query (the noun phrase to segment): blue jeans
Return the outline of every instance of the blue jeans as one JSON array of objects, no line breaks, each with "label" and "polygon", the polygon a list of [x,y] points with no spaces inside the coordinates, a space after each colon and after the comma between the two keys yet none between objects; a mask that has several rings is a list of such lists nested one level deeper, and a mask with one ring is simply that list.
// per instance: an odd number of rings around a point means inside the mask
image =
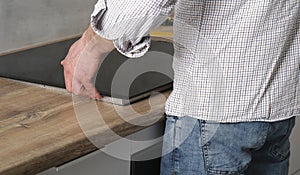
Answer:
[{"label": "blue jeans", "polygon": [[167,116],[163,147],[163,155],[161,165],[161,175],[217,175],[221,174],[232,175],[288,175],[290,149],[289,137],[295,124],[295,117],[287,120],[272,123],[264,122],[227,123],[223,124],[196,119],[189,117],[183,117]]}]

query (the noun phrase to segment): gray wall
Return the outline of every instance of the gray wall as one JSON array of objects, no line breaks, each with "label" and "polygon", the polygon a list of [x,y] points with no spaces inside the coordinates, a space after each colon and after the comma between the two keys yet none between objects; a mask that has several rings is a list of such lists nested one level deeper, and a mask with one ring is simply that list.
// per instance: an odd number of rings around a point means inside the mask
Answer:
[{"label": "gray wall", "polygon": [[[291,151],[290,168],[290,175],[300,175],[300,170],[299,172],[300,166],[300,141],[299,137],[300,131],[300,118],[298,117],[297,116],[296,124],[291,137]],[[295,173],[295,172],[297,171],[297,173],[296,174],[292,174]]]},{"label": "gray wall", "polygon": [[89,23],[89,18],[96,0],[0,0],[0,54],[8,51],[15,50],[33,45],[61,39],[75,35],[81,34],[88,25]]}]

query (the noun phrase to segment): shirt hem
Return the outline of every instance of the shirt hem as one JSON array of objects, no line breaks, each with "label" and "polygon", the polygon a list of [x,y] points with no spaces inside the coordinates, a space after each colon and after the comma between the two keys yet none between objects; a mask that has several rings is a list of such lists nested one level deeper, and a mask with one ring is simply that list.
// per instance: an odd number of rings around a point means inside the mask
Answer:
[{"label": "shirt hem", "polygon": [[199,115],[191,114],[186,114],[169,111],[166,112],[167,115],[175,116],[179,117],[183,117],[187,116],[198,119],[222,123],[232,123],[251,122],[276,122],[289,119],[293,117],[300,117],[300,108],[298,109],[285,111],[285,112],[283,113],[288,115],[283,115],[281,112],[281,115],[275,115],[277,114],[272,115],[268,118],[248,118],[242,117],[244,118],[237,117],[233,117],[215,116],[210,116],[198,114]]}]

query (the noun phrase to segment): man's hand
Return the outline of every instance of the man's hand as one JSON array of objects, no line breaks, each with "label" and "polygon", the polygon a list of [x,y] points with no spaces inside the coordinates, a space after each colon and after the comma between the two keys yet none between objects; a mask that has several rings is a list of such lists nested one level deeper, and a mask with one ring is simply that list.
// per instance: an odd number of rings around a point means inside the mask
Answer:
[{"label": "man's hand", "polygon": [[66,88],[68,92],[72,92],[76,95],[80,95],[89,96],[90,98],[99,100],[101,97],[99,93],[96,89],[93,83],[95,76],[100,65],[104,58],[107,53],[114,49],[114,45],[113,45],[112,41],[102,38],[96,34],[94,32],[90,26],[84,33],[81,38],[72,45],[66,57],[61,63],[64,68],[64,73]]}]

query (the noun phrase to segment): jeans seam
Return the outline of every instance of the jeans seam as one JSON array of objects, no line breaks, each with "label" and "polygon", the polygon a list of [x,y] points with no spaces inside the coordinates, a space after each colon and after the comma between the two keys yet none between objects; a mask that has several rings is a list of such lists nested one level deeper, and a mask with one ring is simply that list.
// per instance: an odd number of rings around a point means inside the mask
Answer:
[{"label": "jeans seam", "polygon": [[206,172],[207,174],[209,169],[208,151],[206,139],[205,132],[205,121],[203,120],[200,121],[201,129],[201,135],[202,145],[200,145],[202,149],[203,155],[204,165],[204,169]]},{"label": "jeans seam", "polygon": [[177,155],[176,140],[176,125],[178,118],[179,117],[173,116],[174,120],[174,127],[173,142],[173,146],[172,150],[173,154],[172,153],[173,168],[173,174],[175,175],[177,171],[176,169],[177,169],[176,165],[177,166],[176,162],[178,159]]}]

